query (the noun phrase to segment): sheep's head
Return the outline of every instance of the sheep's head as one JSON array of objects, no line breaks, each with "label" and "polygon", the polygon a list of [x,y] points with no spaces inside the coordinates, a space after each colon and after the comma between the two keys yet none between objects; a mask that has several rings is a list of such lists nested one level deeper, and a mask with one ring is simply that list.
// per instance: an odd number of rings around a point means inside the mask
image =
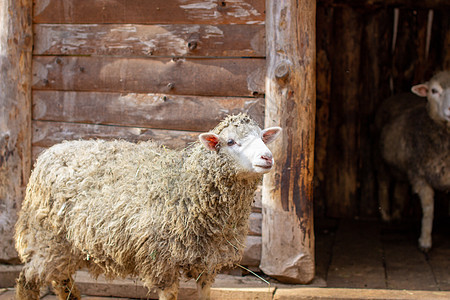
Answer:
[{"label": "sheep's head", "polygon": [[435,120],[439,122],[443,122],[450,126],[450,71],[444,71],[438,73],[429,80],[429,81],[412,87],[412,92],[422,97],[427,97],[428,101],[430,117]]},{"label": "sheep's head", "polygon": [[281,127],[272,127],[261,130],[257,124],[245,114],[240,114],[236,116],[229,116],[223,121],[211,132],[201,134],[199,138],[202,144],[209,150],[223,153],[235,161],[239,169],[244,172],[263,174],[269,172],[272,168],[274,162],[272,154],[266,145],[275,140],[279,135],[281,131]]}]

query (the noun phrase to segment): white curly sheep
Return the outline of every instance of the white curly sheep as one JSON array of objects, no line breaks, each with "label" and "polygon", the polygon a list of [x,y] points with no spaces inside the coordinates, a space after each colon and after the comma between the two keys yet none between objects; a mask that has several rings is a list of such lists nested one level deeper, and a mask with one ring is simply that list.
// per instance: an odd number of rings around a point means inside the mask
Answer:
[{"label": "white curly sheep", "polygon": [[157,288],[160,299],[177,299],[180,274],[197,280],[199,299],[207,299],[216,274],[222,267],[234,265],[241,259],[254,192],[263,174],[273,167],[273,157],[266,145],[279,135],[281,128],[275,127],[262,130],[247,115],[228,116],[211,132],[199,135],[200,141],[181,151],[170,150],[150,142],[132,143],[124,141],[104,141],[98,140],[65,142],[52,147],[40,155],[30,178],[26,194],[16,227],[16,247],[25,265],[17,282],[17,299],[39,299],[39,286],[51,283],[60,299],[80,299],[71,275],[80,268],[87,268],[94,277],[103,274],[110,279],[131,275],[140,277],[148,288]]}]

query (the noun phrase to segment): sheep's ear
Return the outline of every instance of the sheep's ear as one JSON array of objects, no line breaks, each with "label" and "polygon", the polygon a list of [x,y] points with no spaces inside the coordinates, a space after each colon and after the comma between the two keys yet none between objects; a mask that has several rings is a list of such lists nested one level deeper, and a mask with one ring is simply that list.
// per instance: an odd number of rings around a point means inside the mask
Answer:
[{"label": "sheep's ear", "polygon": [[213,151],[217,151],[218,149],[219,144],[220,140],[219,136],[213,133],[209,132],[207,133],[203,133],[199,135],[199,139],[202,144],[209,150]]},{"label": "sheep's ear", "polygon": [[411,90],[412,92],[421,97],[426,97],[427,95],[428,89],[428,85],[424,83],[423,84],[419,84],[412,87]]},{"label": "sheep's ear", "polygon": [[262,139],[265,144],[268,144],[274,141],[280,134],[282,130],[280,127],[269,127],[271,128],[264,129],[262,132]]}]

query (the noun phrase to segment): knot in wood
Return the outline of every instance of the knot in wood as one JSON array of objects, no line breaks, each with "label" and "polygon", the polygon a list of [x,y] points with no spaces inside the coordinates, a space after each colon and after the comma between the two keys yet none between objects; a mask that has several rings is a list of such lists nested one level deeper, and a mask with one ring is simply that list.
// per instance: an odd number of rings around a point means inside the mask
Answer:
[{"label": "knot in wood", "polygon": [[0,145],[5,144],[5,146],[8,142],[10,138],[10,136],[9,132],[4,132],[6,133],[0,133]]},{"label": "knot in wood", "polygon": [[284,80],[285,79],[289,76],[290,70],[289,63],[285,61],[281,61],[277,66],[275,70],[275,77],[280,80]]},{"label": "knot in wood", "polygon": [[221,12],[225,11],[226,9],[227,4],[226,1],[218,1],[217,8],[218,11]]},{"label": "knot in wood", "polygon": [[195,50],[198,46],[198,42],[200,38],[200,34],[198,32],[194,32],[188,37],[187,42],[188,42],[187,45],[190,51]]},{"label": "knot in wood", "polygon": [[32,42],[32,38],[31,35],[28,34],[23,38],[23,42],[24,46],[30,46]]},{"label": "knot in wood", "polygon": [[188,44],[188,48],[191,50],[195,50],[197,47],[197,41],[189,41]]}]

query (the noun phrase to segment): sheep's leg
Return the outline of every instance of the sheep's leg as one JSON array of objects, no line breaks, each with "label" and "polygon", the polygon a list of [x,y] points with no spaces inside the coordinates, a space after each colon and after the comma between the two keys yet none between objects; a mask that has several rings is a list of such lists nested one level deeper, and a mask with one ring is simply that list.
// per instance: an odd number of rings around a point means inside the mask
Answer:
[{"label": "sheep's leg", "polygon": [[36,279],[27,280],[25,276],[25,267],[21,272],[18,279],[16,281],[16,299],[19,300],[37,300],[39,299],[40,291],[40,284],[38,280]]},{"label": "sheep's leg", "polygon": [[76,286],[74,281],[71,276],[68,276],[68,278],[64,280],[60,281],[53,281],[52,284],[55,292],[59,299],[60,300],[77,300],[81,299],[80,293],[79,292]]},{"label": "sheep's leg", "polygon": [[199,278],[197,275],[197,283],[196,281],[198,295],[198,299],[203,300],[209,300],[211,296],[211,287],[214,281],[215,277],[215,274],[214,276],[210,274],[202,273]]},{"label": "sheep's leg", "polygon": [[208,300],[210,299],[212,282],[210,281],[206,281],[200,280],[197,283],[198,300]]},{"label": "sheep's leg", "polygon": [[389,178],[384,168],[384,166],[381,166],[379,170],[378,179],[378,194],[379,208],[382,220],[386,222],[390,221],[391,219],[390,212],[390,208],[389,185]]},{"label": "sheep's leg", "polygon": [[409,185],[404,182],[396,182],[395,186],[394,187],[394,191],[392,207],[392,215],[391,213],[392,220],[400,220],[401,218],[402,213],[406,205],[407,201],[407,196],[409,189]]},{"label": "sheep's leg", "polygon": [[423,251],[427,251],[431,248],[432,244],[432,232],[434,209],[434,191],[431,186],[427,184],[424,180],[417,180],[413,182],[413,186],[414,192],[419,195],[422,207],[422,221],[421,234],[419,240],[419,246]]},{"label": "sheep's leg", "polygon": [[163,289],[158,289],[158,295],[160,300],[176,300],[178,296],[179,282],[177,279],[172,285]]}]

